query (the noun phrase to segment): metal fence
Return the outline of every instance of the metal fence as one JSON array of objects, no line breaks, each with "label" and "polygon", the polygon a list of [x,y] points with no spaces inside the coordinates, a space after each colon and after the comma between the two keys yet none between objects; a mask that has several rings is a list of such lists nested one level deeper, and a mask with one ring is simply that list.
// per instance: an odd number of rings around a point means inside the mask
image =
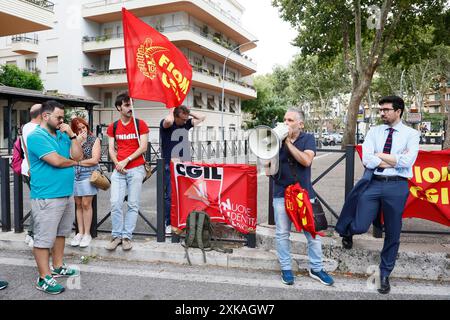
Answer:
[{"label": "metal fence", "polygon": [[[146,158],[150,160],[153,166],[153,171],[157,185],[157,201],[156,205],[157,221],[155,226],[139,211],[139,215],[150,228],[152,232],[146,233],[134,233],[137,235],[156,236],[158,242],[164,242],[166,237],[164,223],[164,162],[161,157],[159,144],[149,143]],[[218,155],[223,157],[232,156],[244,155],[246,164],[249,156],[248,141],[223,141],[219,144],[209,141],[192,143],[192,157],[193,161],[211,160],[212,155]],[[3,232],[11,230],[11,223],[10,186],[11,182],[10,157],[0,157],[0,177],[1,189],[0,193],[1,209],[1,227]],[[318,149],[317,152],[342,153],[340,157],[316,178],[312,183],[314,185],[321,180],[341,162],[345,160],[345,196],[346,198],[354,186],[355,152],[355,146],[349,145],[345,150],[327,149]],[[14,228],[16,233],[23,232],[24,223],[30,215],[29,211],[24,218],[23,211],[23,187],[22,176],[13,174],[14,190]],[[110,230],[99,229],[110,216],[110,212],[98,223],[97,218],[97,197],[94,197],[93,206],[93,222],[91,228],[91,233],[93,237],[97,236],[97,232],[110,232]],[[269,178],[269,209],[268,224],[275,225],[272,203],[273,193],[273,181]],[[339,218],[339,214],[326,200],[325,196],[316,192],[317,198],[335,218]],[[107,149],[102,155],[101,166],[112,172],[113,164],[108,160]],[[429,234],[450,234],[450,232],[414,230],[415,231],[402,231],[402,233]],[[250,234],[244,242],[250,247],[255,247],[256,243],[255,234]],[[374,227],[373,232],[374,237],[381,237],[383,231]],[[173,234],[171,242],[179,242],[180,238]]]}]

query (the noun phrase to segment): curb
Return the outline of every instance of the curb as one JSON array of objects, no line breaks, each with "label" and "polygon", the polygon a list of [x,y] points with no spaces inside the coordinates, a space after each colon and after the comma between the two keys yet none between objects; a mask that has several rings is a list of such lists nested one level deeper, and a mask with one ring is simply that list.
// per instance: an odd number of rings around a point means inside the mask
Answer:
[{"label": "curb", "polygon": [[[109,241],[93,239],[88,248],[76,248],[72,247],[66,243],[65,254],[68,255],[80,256],[106,259],[143,262],[161,262],[188,265],[185,253],[185,249],[180,244],[167,242],[163,243],[158,243],[154,239],[148,240],[139,240],[133,241],[133,249],[125,253],[119,246],[115,251],[109,251],[104,248]],[[255,270],[279,271],[279,265],[275,250],[266,250],[243,247],[233,249],[233,253],[229,254],[213,251],[206,251],[206,264],[203,260],[203,255],[200,249],[192,248],[189,249],[189,254],[192,265],[201,266],[213,266],[227,268],[237,268]],[[31,250],[24,241],[25,233],[15,233],[13,231],[0,233],[0,250],[11,250],[24,251]],[[293,271],[307,270],[309,261],[307,255],[293,254]],[[324,259],[324,266],[329,271],[334,271],[337,267],[336,261],[329,259]]]}]

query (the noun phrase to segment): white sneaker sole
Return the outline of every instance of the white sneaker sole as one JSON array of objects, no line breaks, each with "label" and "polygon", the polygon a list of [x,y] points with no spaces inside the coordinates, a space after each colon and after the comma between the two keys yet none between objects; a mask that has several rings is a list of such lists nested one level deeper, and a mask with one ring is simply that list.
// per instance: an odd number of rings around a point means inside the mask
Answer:
[{"label": "white sneaker sole", "polygon": [[293,285],[294,283],[295,282],[288,283],[290,282],[287,282],[282,279],[282,283],[286,285]]},{"label": "white sneaker sole", "polygon": [[52,295],[56,295],[61,293],[65,291],[64,287],[63,290],[59,292],[49,292],[45,290],[37,285],[36,284],[36,289],[38,289],[38,290],[46,293]]},{"label": "white sneaker sole", "polygon": [[81,276],[79,275],[81,274],[69,275],[71,276],[66,275],[52,274],[52,277],[55,278],[62,278],[64,277],[69,278],[73,278]]},{"label": "white sneaker sole", "polygon": [[314,279],[317,280],[323,284],[327,286],[332,286],[334,283],[335,282],[331,283],[327,283],[322,280],[317,276],[316,276],[310,272],[309,271],[309,276]]}]

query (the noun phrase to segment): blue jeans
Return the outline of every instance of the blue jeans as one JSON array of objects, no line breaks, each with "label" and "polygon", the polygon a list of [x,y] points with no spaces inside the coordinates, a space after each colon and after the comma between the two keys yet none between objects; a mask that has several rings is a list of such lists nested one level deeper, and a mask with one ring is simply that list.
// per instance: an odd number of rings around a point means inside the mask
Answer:
[{"label": "blue jeans", "polygon": [[[286,212],[285,207],[285,202],[284,198],[274,198],[273,201],[274,212],[276,227],[276,249],[281,268],[281,270],[292,270],[291,261],[292,263],[291,248],[291,244],[289,239],[292,222]],[[315,240],[310,233],[303,230],[308,243],[308,249],[309,265],[310,269],[316,272],[323,270],[321,238],[317,234]]]},{"label": "blue jeans", "polygon": [[[111,196],[110,200],[111,204],[112,232],[112,237],[125,238],[132,239],[132,234],[135,228],[138,215],[140,198],[144,177],[147,174],[143,165],[128,170],[127,174],[122,174],[114,170],[114,171],[111,177]],[[128,195],[127,206],[128,204],[128,211],[126,214],[124,219],[122,210],[124,201],[126,195]]]},{"label": "blue jeans", "polygon": [[170,168],[170,164],[165,164],[164,180],[165,186],[164,190],[165,212],[165,222],[166,226],[172,225],[171,224],[170,218],[171,200],[171,181]]}]

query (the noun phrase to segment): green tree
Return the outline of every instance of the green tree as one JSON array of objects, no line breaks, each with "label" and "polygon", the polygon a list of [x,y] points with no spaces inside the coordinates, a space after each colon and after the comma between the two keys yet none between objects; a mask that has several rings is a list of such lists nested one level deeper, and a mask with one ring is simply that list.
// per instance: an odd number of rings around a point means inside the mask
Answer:
[{"label": "green tree", "polygon": [[13,87],[28,89],[37,90],[41,91],[44,87],[42,81],[37,73],[34,73],[19,69],[16,65],[2,65],[0,68],[0,84]]},{"label": "green tree", "polygon": [[276,95],[274,87],[277,87],[277,90],[280,90],[281,86],[279,86],[275,76],[271,75],[257,76],[254,80],[254,85],[257,91],[257,98],[252,100],[242,101],[242,110],[249,115],[250,119],[245,121],[247,128],[252,128],[259,125],[263,125],[272,126],[273,122],[278,122],[282,121],[287,105],[283,97],[280,97]]},{"label": "green tree", "polygon": [[442,127],[442,123],[445,118],[445,116],[441,114],[438,113],[432,114],[428,112],[424,112],[423,115],[422,121],[425,122],[431,122],[431,131],[434,132],[440,132]]},{"label": "green tree", "polygon": [[315,131],[319,130],[319,139],[321,139],[322,129],[325,120],[332,118],[332,111],[333,99],[340,95],[347,93],[350,88],[350,82],[344,68],[343,64],[338,62],[330,64],[320,64],[317,56],[311,56],[305,57],[301,56],[297,56],[291,65],[290,70],[292,75],[291,88],[296,105],[302,105],[307,108],[309,106],[310,119],[306,119],[311,123],[309,127]]},{"label": "green tree", "polygon": [[[401,61],[405,64],[411,64],[428,53],[433,44],[449,40],[437,33],[431,31],[431,37],[421,37],[424,29],[445,31],[446,19],[448,12],[445,0],[385,0],[381,1],[371,0],[329,1],[302,0],[273,0],[273,5],[279,8],[282,18],[291,23],[300,32],[294,43],[300,47],[304,56],[317,55],[321,64],[331,61],[337,57],[342,57],[352,80],[351,96],[347,113],[347,124],[344,136],[343,147],[348,143],[354,143],[358,110],[371,84],[375,72],[384,60],[395,61]],[[386,55],[389,47],[395,48],[390,55]]]}]

